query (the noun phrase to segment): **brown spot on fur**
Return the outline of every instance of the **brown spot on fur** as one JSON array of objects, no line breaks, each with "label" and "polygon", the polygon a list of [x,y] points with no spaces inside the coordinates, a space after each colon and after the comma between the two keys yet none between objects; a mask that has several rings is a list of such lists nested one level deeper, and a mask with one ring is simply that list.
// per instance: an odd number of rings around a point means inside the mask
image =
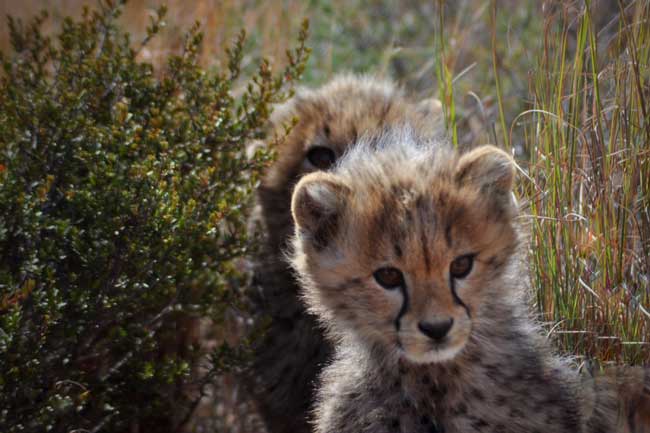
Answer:
[{"label": "brown spot on fur", "polygon": [[472,424],[472,428],[479,431],[482,431],[490,425],[488,422],[481,418],[477,418]]},{"label": "brown spot on fur", "polygon": [[363,282],[361,278],[352,278],[348,280],[341,286],[346,286],[349,288],[361,285]]},{"label": "brown spot on fur", "polygon": [[454,407],[452,411],[453,411],[454,415],[463,415],[467,413],[467,405],[465,402],[461,402],[455,407]]},{"label": "brown spot on fur", "polygon": [[452,228],[451,223],[447,223],[445,227],[444,234],[445,240],[447,244],[447,245],[450,249],[452,246],[452,241],[451,232]]},{"label": "brown spot on fur", "polygon": [[429,272],[431,268],[431,258],[428,247],[428,240],[423,230],[420,235],[420,243],[422,250],[422,259],[426,270]]},{"label": "brown spot on fur", "polygon": [[473,388],[470,393],[472,397],[479,401],[483,401],[485,400],[485,396],[483,392],[479,389],[477,388]]},{"label": "brown spot on fur", "polygon": [[486,262],[487,266],[492,267],[499,267],[498,263],[497,256],[491,256]]}]

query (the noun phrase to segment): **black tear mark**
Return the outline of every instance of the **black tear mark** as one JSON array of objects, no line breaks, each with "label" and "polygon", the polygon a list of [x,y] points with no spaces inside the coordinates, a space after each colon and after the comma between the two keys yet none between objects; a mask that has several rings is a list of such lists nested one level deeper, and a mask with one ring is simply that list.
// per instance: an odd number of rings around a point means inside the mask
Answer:
[{"label": "black tear mark", "polygon": [[399,258],[401,258],[403,254],[402,250],[398,244],[395,244],[394,247],[395,255]]},{"label": "black tear mark", "polygon": [[450,277],[450,285],[453,298],[456,303],[461,306],[466,310],[468,317],[472,318],[471,317],[471,313],[469,308],[468,307],[457,294],[455,286],[455,281],[454,279]]},{"label": "black tear mark", "polygon": [[405,285],[403,285],[398,287],[403,297],[403,302],[399,312],[395,320],[395,327],[398,332],[401,326],[401,318],[405,315],[408,310],[409,306],[409,298],[407,290]]}]

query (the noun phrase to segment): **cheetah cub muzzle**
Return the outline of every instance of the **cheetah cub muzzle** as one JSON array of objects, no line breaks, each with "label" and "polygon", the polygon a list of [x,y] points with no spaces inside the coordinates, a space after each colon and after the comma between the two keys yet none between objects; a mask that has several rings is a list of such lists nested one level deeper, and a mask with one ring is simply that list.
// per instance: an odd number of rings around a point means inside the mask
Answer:
[{"label": "cheetah cub muzzle", "polygon": [[517,222],[517,205],[513,198],[514,163],[508,153],[487,145],[458,156],[446,143],[427,140],[406,126],[358,142],[332,171],[309,174],[299,181],[292,196],[292,212],[296,228],[290,260],[300,279],[304,301],[319,320],[337,349],[332,363],[323,372],[313,421],[317,432],[401,432],[494,433],[605,432],[624,431],[616,400],[605,394],[581,396],[578,374],[552,352],[529,315],[526,285],[528,279],[523,261],[522,232]]}]

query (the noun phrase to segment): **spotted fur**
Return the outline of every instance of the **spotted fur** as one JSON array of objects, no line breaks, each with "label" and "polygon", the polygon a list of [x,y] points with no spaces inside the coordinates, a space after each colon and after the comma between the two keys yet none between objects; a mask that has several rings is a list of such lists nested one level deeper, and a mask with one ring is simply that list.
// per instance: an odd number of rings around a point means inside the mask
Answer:
[{"label": "spotted fur", "polygon": [[361,136],[379,131],[386,126],[400,124],[408,120],[423,134],[433,137],[440,129],[440,103],[430,98],[417,103],[407,98],[402,91],[390,82],[370,77],[342,75],[317,90],[301,89],[289,102],[274,111],[270,135],[281,134],[294,117],[298,121],[286,139],[277,148],[277,159],[266,175],[258,191],[259,215],[256,219],[264,240],[264,246],[256,261],[254,289],[251,294],[257,328],[264,332],[255,349],[254,364],[248,382],[269,431],[276,433],[298,433],[310,431],[306,420],[313,401],[313,387],[322,366],[331,356],[331,346],[324,338],[312,315],[308,314],[298,296],[298,287],[284,255],[293,227],[290,211],[291,193],[297,181],[305,174],[319,170],[308,160],[309,151],[318,146],[330,149],[336,158],[341,157]]},{"label": "spotted fur", "polygon": [[[291,262],[301,280],[303,298],[336,345],[334,360],[323,372],[314,420],[316,433],[387,433],[391,432],[428,433],[440,432],[553,433],[644,431],[626,430],[629,418],[612,389],[600,379],[588,387],[564,360],[554,355],[529,315],[524,261],[524,237],[517,221],[517,207],[512,195],[514,168],[510,156],[494,147],[484,146],[459,156],[445,143],[424,137],[407,125],[361,141],[331,172],[306,175],[296,186],[291,205],[296,225]],[[402,284],[386,287],[376,271],[389,268],[401,271]],[[474,259],[470,272],[453,279],[450,265],[464,256]],[[430,334],[426,327],[453,320],[451,328]]]}]

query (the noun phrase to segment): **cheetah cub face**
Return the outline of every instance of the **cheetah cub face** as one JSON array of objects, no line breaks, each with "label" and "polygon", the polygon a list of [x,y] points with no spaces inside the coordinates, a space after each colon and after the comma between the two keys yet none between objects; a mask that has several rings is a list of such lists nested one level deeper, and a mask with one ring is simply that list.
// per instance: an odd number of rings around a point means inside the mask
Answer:
[{"label": "cheetah cub face", "polygon": [[382,349],[416,363],[435,363],[450,360],[462,351],[478,326],[488,326],[483,307],[498,300],[506,302],[514,296],[507,292],[513,284],[505,284],[506,270],[514,255],[518,235],[512,222],[517,209],[511,194],[514,172],[511,157],[495,147],[485,146],[459,156],[442,144],[424,143],[404,131],[388,134],[358,145],[332,172],[307,174],[297,185],[292,198],[292,214],[296,224],[292,262],[301,280],[304,300],[333,336],[354,336],[359,343]]}]

